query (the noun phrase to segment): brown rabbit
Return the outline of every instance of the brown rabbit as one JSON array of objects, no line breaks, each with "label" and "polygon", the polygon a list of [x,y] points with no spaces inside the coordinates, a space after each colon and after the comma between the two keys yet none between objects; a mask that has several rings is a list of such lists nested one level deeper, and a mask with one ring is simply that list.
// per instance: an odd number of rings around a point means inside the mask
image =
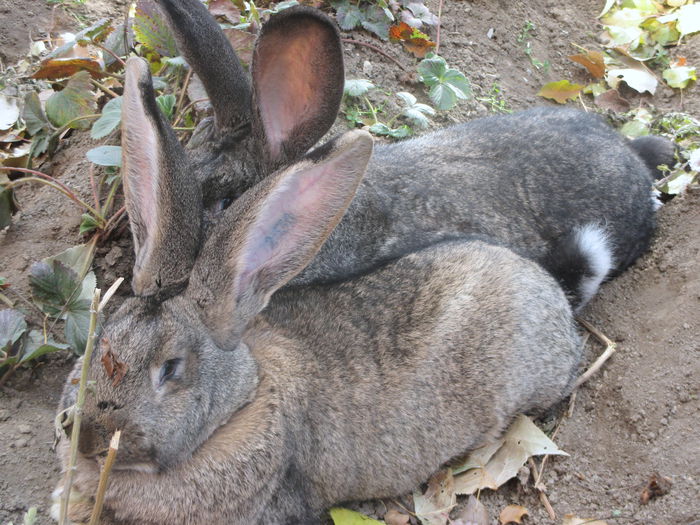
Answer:
[{"label": "brown rabbit", "polygon": [[[475,120],[411,140],[376,148],[365,179],[343,220],[316,258],[291,284],[320,283],[346,279],[381,263],[438,241],[471,235],[486,235],[539,262],[558,279],[577,308],[589,300],[604,279],[625,269],[645,250],[654,227],[654,203],[650,192],[655,166],[674,163],[672,143],[657,137],[627,141],[596,116],[569,109],[540,108],[510,115]],[[337,115],[343,91],[344,76],[342,47],[335,24],[319,11],[308,7],[293,7],[273,16],[262,28],[256,43],[249,79],[228,41],[200,0],[157,0],[176,37],[179,49],[201,79],[212,102],[215,118],[204,120],[186,150],[180,146],[159,112],[145,78],[140,99],[124,111],[125,130],[142,135],[138,128],[145,118],[160,119],[158,142],[153,142],[163,171],[175,180],[196,176],[202,203],[195,203],[189,195],[183,221],[203,228],[187,231],[186,257],[177,258],[177,267],[153,283],[134,282],[137,295],[156,294],[185,279],[207,232],[202,214],[216,221],[217,212],[272,172],[301,158],[328,130]],[[127,147],[123,152],[127,159],[135,154]]]},{"label": "brown rabbit", "polygon": [[[535,263],[483,240],[465,239],[440,243],[403,256],[348,281],[278,290],[307,266],[343,215],[361,181],[372,150],[371,137],[356,130],[319,148],[307,157],[259,182],[223,212],[195,261],[187,282],[167,298],[137,297],[127,300],[106,325],[91,363],[78,362],[75,373],[87,365],[94,387],[85,404],[74,488],[92,498],[111,433],[122,430],[121,443],[106,494],[103,524],[203,524],[286,525],[319,523],[326,508],[342,501],[395,496],[412,489],[447,461],[498,436],[518,413],[546,408],[568,393],[582,352],[568,303],[556,281]],[[168,192],[159,192],[163,170],[137,170],[153,160],[144,140],[143,158],[132,158],[126,166],[128,210],[136,238],[137,279],[152,283],[172,269],[182,248],[181,203]],[[128,367],[120,379],[109,376],[101,361],[105,351]],[[69,511],[72,521],[86,521],[91,504],[73,503]],[[76,386],[68,380],[60,408],[73,404]],[[64,437],[58,452],[65,466],[69,448]],[[188,184],[183,178],[181,192],[187,194]]]}]

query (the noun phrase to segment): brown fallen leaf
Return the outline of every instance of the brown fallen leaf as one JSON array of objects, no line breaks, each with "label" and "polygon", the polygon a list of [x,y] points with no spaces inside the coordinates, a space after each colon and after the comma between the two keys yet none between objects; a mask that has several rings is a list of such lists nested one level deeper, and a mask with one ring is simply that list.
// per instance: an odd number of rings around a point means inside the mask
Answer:
[{"label": "brown fallen leaf", "polygon": [[656,473],[653,473],[648,482],[640,497],[640,501],[642,504],[646,504],[652,499],[665,495],[670,491],[672,484],[671,480]]},{"label": "brown fallen leaf", "polygon": [[93,78],[101,78],[107,74],[103,71],[104,65],[101,60],[94,57],[73,57],[69,58],[57,58],[44,61],[41,65],[38,71],[33,74],[31,78],[42,79],[56,80],[70,77],[80,71],[88,71]]},{"label": "brown fallen leaf", "polygon": [[106,374],[112,381],[112,386],[117,386],[121,381],[125,375],[128,369],[128,365],[125,363],[118,360],[118,359],[109,346],[109,342],[105,339],[101,341],[107,348],[102,357],[101,362],[105,370]]},{"label": "brown fallen leaf", "polygon": [[584,66],[594,78],[599,79],[603,78],[605,71],[605,66],[603,54],[598,51],[590,51],[586,49],[584,53],[571,55],[567,58]]},{"label": "brown fallen leaf", "polygon": [[395,25],[389,28],[389,32],[390,40],[395,41],[400,41],[404,45],[405,49],[418,58],[424,58],[429,51],[437,45],[434,42],[430,41],[429,37],[416,28],[413,27],[402,21]]},{"label": "brown fallen leaf", "polygon": [[208,6],[209,12],[214,16],[221,16],[227,19],[231,24],[238,24],[240,21],[240,10],[229,0],[210,0]]},{"label": "brown fallen leaf", "polygon": [[559,80],[561,81],[551,82],[544,85],[539,92],[538,95],[546,98],[554,100],[559,103],[563,104],[570,99],[576,98],[584,87],[584,86],[577,84],[573,84],[566,80]]},{"label": "brown fallen leaf", "polygon": [[410,516],[399,511],[395,509],[390,509],[384,516],[384,522],[388,525],[408,525],[410,520]]},{"label": "brown fallen leaf", "polygon": [[613,89],[611,89],[593,98],[595,103],[595,104],[603,109],[610,110],[617,113],[623,113],[629,111],[630,107],[630,103],[620,95],[618,91]]},{"label": "brown fallen leaf", "polygon": [[517,505],[509,505],[501,511],[499,517],[500,523],[503,525],[514,523],[521,524],[524,517],[529,515],[528,510],[524,507]]},{"label": "brown fallen leaf", "polygon": [[428,482],[426,493],[414,492],[414,505],[416,515],[423,525],[446,525],[448,521],[450,512],[455,505],[456,499],[454,488],[454,480],[451,469],[445,469],[433,475]]},{"label": "brown fallen leaf", "polygon": [[451,525],[490,525],[490,520],[488,511],[484,505],[471,494],[466,506],[451,523]]}]

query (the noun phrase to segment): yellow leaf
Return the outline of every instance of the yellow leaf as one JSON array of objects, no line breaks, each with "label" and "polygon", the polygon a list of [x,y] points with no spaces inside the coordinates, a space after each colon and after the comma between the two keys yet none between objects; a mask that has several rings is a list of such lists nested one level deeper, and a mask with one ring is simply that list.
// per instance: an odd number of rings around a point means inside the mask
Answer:
[{"label": "yellow leaf", "polygon": [[554,100],[563,105],[568,100],[576,98],[584,87],[583,85],[575,84],[570,83],[568,80],[562,80],[555,82],[551,82],[543,86],[537,95]]},{"label": "yellow leaf", "polygon": [[331,509],[330,510],[330,514],[333,521],[334,525],[385,525],[383,521],[378,521],[365,516],[358,512],[343,508],[336,507]]},{"label": "yellow leaf", "polygon": [[522,518],[529,515],[528,510],[524,507],[517,505],[509,505],[500,512],[499,518],[501,525],[506,525],[512,523],[522,524]]},{"label": "yellow leaf", "polygon": [[599,79],[603,77],[605,72],[605,67],[603,53],[596,51],[585,50],[587,52],[569,56],[568,58],[584,66],[594,78]]}]

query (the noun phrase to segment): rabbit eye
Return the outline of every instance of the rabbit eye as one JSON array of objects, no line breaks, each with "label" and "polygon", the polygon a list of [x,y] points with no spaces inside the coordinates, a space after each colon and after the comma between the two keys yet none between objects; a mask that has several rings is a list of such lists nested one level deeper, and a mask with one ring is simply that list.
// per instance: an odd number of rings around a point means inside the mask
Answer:
[{"label": "rabbit eye", "polygon": [[177,376],[178,369],[180,364],[182,360],[179,358],[171,359],[166,361],[161,368],[159,378],[159,384],[161,385],[165,382]]},{"label": "rabbit eye", "polygon": [[217,213],[222,211],[229,207],[233,200],[233,199],[227,197],[222,199],[217,203],[216,208]]}]

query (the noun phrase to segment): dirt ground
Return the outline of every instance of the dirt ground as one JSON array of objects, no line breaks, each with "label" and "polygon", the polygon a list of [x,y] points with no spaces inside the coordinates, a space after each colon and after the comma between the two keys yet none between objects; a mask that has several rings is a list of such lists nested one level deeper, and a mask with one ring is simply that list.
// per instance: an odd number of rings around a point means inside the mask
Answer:
[{"label": "dirt ground", "polygon": [[[512,502],[529,508],[531,524],[561,523],[562,516],[570,512],[582,517],[605,519],[610,524],[689,525],[700,521],[700,441],[697,431],[700,402],[700,192],[692,192],[667,204],[659,211],[659,228],[651,251],[626,273],[607,285],[581,315],[617,343],[617,352],[597,376],[577,392],[571,416],[564,418],[555,441],[572,456],[550,460],[543,479],[558,520],[551,521],[534,492],[512,482],[495,493],[481,495],[496,524],[499,510]],[[596,0],[567,1],[448,0],[444,3],[440,54],[470,77],[477,98],[485,98],[495,82],[513,110],[548,103],[535,95],[543,83],[563,78],[585,82],[586,72],[565,58],[575,51],[571,44],[595,46],[597,31],[595,18],[604,2]],[[39,524],[49,523],[50,494],[60,474],[51,448],[55,407],[73,357],[51,356],[32,369],[20,371],[0,393],[0,523],[20,523],[28,506],[39,506]],[[24,187],[17,192],[22,209],[8,230],[0,233],[0,272],[20,293],[27,294],[27,273],[30,263],[79,243],[78,227],[81,211],[52,189]],[[26,55],[31,37],[39,38],[57,19],[45,0],[25,0],[19,10],[16,2],[0,0],[0,59],[5,67]],[[347,78],[366,78],[393,91],[419,91],[397,66],[365,47],[346,46]],[[96,145],[84,134],[77,133],[62,143],[59,153],[43,169],[88,195],[86,150]],[[100,249],[96,263],[99,283],[112,282],[130,255],[127,235]],[[700,96],[696,87],[681,98],[662,86],[654,97],[633,97],[635,104],[651,104],[663,111],[684,110],[700,117]],[[92,19],[123,12],[123,2],[89,1],[83,6],[70,5],[70,16],[60,15],[68,28],[77,16]],[[475,100],[435,120],[441,125],[488,114],[488,102]],[[642,506],[639,496],[654,472],[672,481],[670,492]],[[533,57],[552,64],[548,72],[535,69],[517,39],[527,20],[537,27],[532,36]],[[693,65],[700,65],[700,37],[695,36],[678,51]],[[397,47],[381,46],[412,70],[412,60]],[[364,511],[382,516],[383,503],[361,504]],[[589,361],[603,350],[592,338],[587,346]],[[371,37],[352,33],[351,37],[371,42]],[[345,128],[340,118],[335,130]],[[437,13],[437,1],[430,8]]]}]

